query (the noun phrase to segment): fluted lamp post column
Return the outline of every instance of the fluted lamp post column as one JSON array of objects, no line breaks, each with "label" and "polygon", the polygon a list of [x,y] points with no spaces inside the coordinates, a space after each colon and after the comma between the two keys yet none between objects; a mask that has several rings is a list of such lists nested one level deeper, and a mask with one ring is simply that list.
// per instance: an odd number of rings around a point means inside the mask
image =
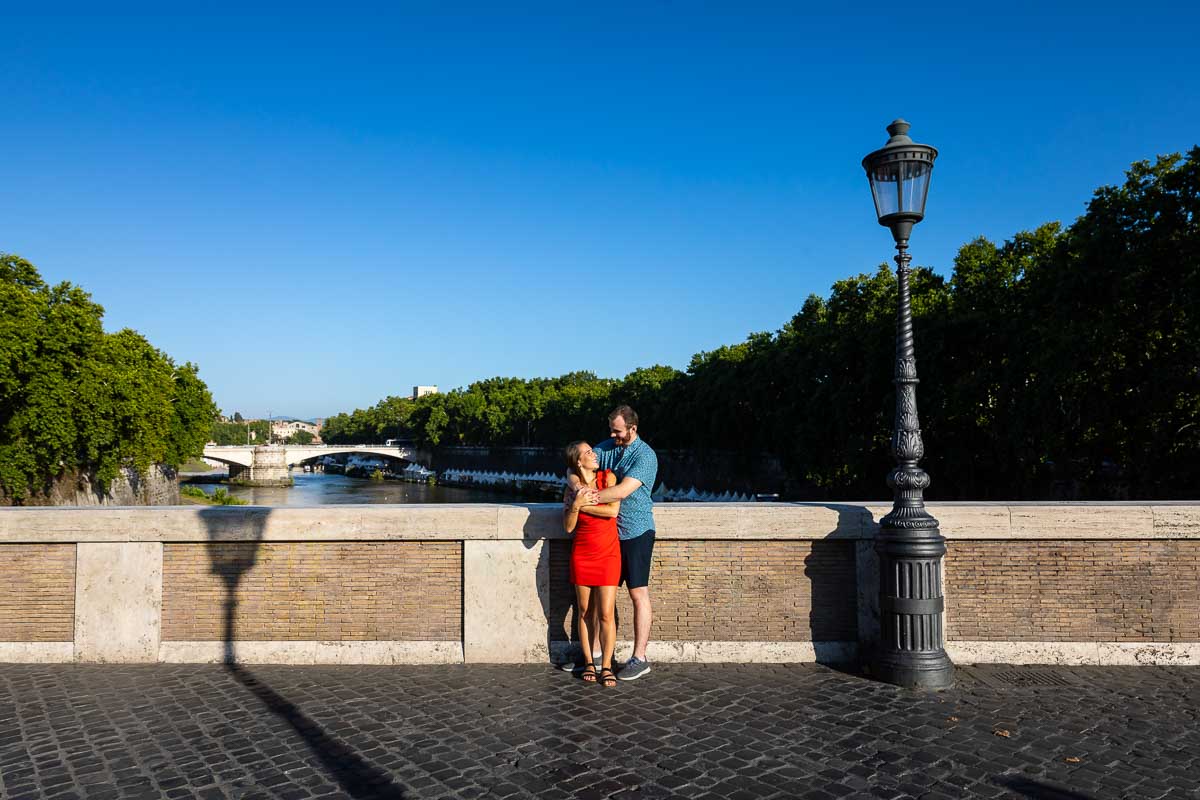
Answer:
[{"label": "fluted lamp post column", "polygon": [[911,269],[908,242],[913,226],[923,218],[928,187],[937,149],[913,142],[908,135],[910,125],[900,118],[886,128],[891,137],[884,147],[869,154],[862,163],[871,185],[879,223],[891,230],[897,249],[898,309],[894,376],[896,408],[891,450],[897,464],[886,479],[894,492],[894,507],[881,521],[875,548],[880,560],[881,642],[873,673],[881,680],[909,688],[941,689],[953,684],[953,666],[943,647],[943,621],[942,566],[946,548],[936,520],[925,509],[922,491],[930,485],[929,475],[917,465],[924,454],[916,402],[916,369],[909,282]]}]

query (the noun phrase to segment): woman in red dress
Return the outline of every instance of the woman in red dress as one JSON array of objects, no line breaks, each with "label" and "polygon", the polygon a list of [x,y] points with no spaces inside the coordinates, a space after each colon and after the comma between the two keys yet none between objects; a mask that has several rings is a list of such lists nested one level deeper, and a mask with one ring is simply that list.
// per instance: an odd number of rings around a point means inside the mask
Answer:
[{"label": "woman in red dress", "polygon": [[[616,483],[612,471],[598,471],[598,460],[592,449],[585,441],[570,443],[566,449],[566,460],[569,468],[582,482],[581,490],[573,493],[569,486],[564,494],[564,529],[574,535],[570,567],[571,582],[575,585],[578,618],[579,638],[586,655],[582,677],[584,681],[598,682],[607,687],[617,686],[612,664],[616,636],[615,613],[616,590],[620,579],[621,556],[616,520],[620,505],[619,501],[601,505],[586,505],[586,493],[582,488],[603,489]],[[602,654],[599,673],[591,657],[593,635],[598,628]]]}]

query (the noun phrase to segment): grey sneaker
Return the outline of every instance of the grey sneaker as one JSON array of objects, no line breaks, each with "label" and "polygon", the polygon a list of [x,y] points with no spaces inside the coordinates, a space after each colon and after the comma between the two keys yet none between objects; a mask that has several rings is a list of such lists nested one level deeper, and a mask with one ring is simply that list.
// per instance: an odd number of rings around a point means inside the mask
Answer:
[{"label": "grey sneaker", "polygon": [[[565,662],[559,666],[560,670],[571,672],[582,671],[586,664],[580,653],[577,660]],[[602,660],[602,652],[597,652],[593,654],[593,663],[598,671]]]},{"label": "grey sneaker", "polygon": [[651,671],[650,664],[646,661],[632,656],[626,663],[617,676],[619,680],[626,681],[634,680],[643,676]]}]

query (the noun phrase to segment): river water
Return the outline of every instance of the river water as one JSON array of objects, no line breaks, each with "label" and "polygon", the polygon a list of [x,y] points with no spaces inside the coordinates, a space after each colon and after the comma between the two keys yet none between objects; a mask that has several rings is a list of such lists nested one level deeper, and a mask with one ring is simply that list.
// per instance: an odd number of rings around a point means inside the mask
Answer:
[{"label": "river water", "polygon": [[374,481],[335,474],[298,472],[293,472],[294,484],[291,488],[234,486],[210,484],[195,484],[210,494],[218,488],[225,488],[233,495],[253,505],[264,506],[308,506],[334,504],[471,503],[494,503],[531,502],[530,498],[514,494],[386,480]]}]

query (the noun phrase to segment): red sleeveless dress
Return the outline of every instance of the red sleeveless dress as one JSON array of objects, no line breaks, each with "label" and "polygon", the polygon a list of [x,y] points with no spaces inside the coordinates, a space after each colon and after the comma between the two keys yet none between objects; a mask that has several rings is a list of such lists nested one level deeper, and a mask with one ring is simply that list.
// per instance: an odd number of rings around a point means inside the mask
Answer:
[{"label": "red sleeveless dress", "polygon": [[[587,586],[615,586],[619,585],[621,566],[621,554],[616,519],[597,517],[581,510],[573,537],[573,546],[570,563],[570,579],[573,584]],[[597,472],[597,489],[606,489],[614,483],[614,472],[607,470]]]}]

